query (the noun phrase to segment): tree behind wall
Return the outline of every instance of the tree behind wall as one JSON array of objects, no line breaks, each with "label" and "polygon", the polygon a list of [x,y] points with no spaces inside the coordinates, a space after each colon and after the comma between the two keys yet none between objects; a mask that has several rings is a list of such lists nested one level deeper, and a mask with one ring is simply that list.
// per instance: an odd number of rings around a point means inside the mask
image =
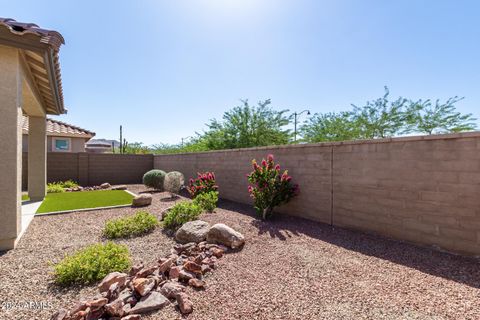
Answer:
[{"label": "tree behind wall", "polygon": [[384,138],[398,135],[405,132],[405,128],[406,120],[408,116],[405,111],[408,103],[408,100],[402,97],[390,102],[389,99],[389,89],[385,86],[385,92],[383,96],[375,100],[368,101],[364,106],[360,107],[353,105],[352,119],[358,130],[360,138],[367,139]]},{"label": "tree behind wall", "polygon": [[211,150],[239,148],[285,144],[289,143],[291,136],[290,130],[285,128],[291,121],[291,117],[285,115],[289,110],[276,111],[270,106],[271,102],[268,98],[267,100],[258,102],[258,106],[250,106],[247,100],[242,100],[243,105],[236,107],[229,111],[225,112],[221,121],[214,119],[207,125],[209,130],[200,137],[205,141],[207,148]]},{"label": "tree behind wall", "polygon": [[409,108],[409,119],[408,124],[410,132],[416,132],[430,135],[430,134],[468,131],[476,129],[475,118],[473,118],[472,114],[462,114],[456,110],[455,105],[458,102],[464,99],[456,96],[448,99],[445,103],[441,103],[438,99],[433,104],[431,100],[412,102]]},{"label": "tree behind wall", "polygon": [[350,140],[359,139],[360,135],[359,126],[352,119],[352,112],[341,112],[339,113],[335,113],[315,114],[310,118],[301,126],[299,131],[304,141],[309,142],[343,141]]},{"label": "tree behind wall", "polygon": [[437,99],[434,105],[430,100],[421,100],[415,101],[400,97],[393,101],[389,101],[389,90],[385,86],[385,94],[381,97],[371,101],[367,101],[365,105],[360,107],[352,104],[354,110],[338,113],[316,114],[304,123],[300,130],[305,142],[335,141],[365,139],[386,138],[406,134],[430,134],[468,131],[476,129],[475,119],[471,114],[462,114],[456,110],[455,104],[464,98],[453,97],[442,103]]}]

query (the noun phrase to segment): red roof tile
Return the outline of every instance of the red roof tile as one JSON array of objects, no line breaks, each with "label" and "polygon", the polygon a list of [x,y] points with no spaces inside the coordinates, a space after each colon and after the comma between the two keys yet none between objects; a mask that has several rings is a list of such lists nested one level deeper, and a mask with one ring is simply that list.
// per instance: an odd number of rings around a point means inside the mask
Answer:
[{"label": "red roof tile", "polygon": [[[57,136],[74,137],[91,138],[96,135],[94,132],[72,125],[53,119],[47,118],[47,136]],[[23,116],[22,130],[24,134],[28,134],[29,126],[28,117]]]},{"label": "red roof tile", "polygon": [[47,68],[47,73],[52,73],[53,82],[51,92],[54,99],[53,103],[46,100],[45,101],[50,108],[55,108],[57,112],[50,111],[49,113],[57,114],[66,112],[64,103],[61,76],[59,60],[59,50],[61,45],[65,43],[63,36],[58,31],[43,29],[33,23],[26,23],[18,22],[10,18],[0,18],[0,29],[5,29],[9,31],[0,33],[0,40],[7,41],[7,45],[16,47],[30,51],[29,46],[33,46],[34,50],[39,51],[52,50],[51,54],[47,54],[45,59],[51,64],[51,68]]}]

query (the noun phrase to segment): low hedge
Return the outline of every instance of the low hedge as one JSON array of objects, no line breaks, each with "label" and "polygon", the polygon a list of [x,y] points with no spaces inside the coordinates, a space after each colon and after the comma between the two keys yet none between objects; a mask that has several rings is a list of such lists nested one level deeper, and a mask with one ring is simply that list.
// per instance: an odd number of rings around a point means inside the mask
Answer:
[{"label": "low hedge", "polygon": [[198,205],[204,210],[210,213],[214,211],[217,206],[218,198],[218,192],[216,191],[210,191],[210,192],[198,194],[194,199],[193,202],[194,203]]},{"label": "low hedge", "polygon": [[104,236],[109,239],[121,238],[125,238],[139,236],[153,231],[158,224],[158,220],[154,215],[149,213],[145,211],[138,211],[135,215],[131,216],[114,219],[107,221],[104,228],[103,233]]},{"label": "low hedge", "polygon": [[189,221],[196,220],[202,212],[202,208],[198,204],[191,202],[183,201],[185,202],[180,202],[173,206],[168,212],[164,218],[164,227],[171,229],[177,229],[185,223]]},{"label": "low hedge", "polygon": [[131,267],[131,259],[127,246],[116,244],[112,242],[108,242],[104,244],[99,243],[88,246],[72,254],[65,257],[64,259],[54,266],[54,272],[55,282],[61,285],[82,284],[90,284],[102,279],[108,274],[115,271],[121,272],[126,271]]}]

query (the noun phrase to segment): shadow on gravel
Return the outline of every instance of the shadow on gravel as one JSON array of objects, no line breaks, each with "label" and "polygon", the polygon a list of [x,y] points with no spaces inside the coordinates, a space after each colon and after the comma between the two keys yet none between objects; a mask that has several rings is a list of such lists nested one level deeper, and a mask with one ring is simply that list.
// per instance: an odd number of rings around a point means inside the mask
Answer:
[{"label": "shadow on gravel", "polygon": [[277,214],[271,220],[265,221],[260,220],[251,206],[224,200],[218,203],[220,208],[233,211],[257,218],[250,223],[258,229],[258,235],[267,234],[271,237],[284,241],[288,238],[303,235],[310,237],[350,250],[412,268],[431,275],[444,278],[476,288],[480,288],[480,259],[465,257],[438,251],[428,248],[393,240],[383,237],[345,229],[301,218]]},{"label": "shadow on gravel", "polygon": [[174,196],[176,197],[169,197],[161,198],[160,201],[163,202],[176,202],[183,199],[178,196]]}]

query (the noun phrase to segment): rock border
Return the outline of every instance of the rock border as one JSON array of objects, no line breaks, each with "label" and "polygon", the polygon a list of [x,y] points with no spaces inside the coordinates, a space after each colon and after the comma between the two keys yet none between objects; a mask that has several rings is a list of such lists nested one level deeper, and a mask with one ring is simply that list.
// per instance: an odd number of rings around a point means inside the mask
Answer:
[{"label": "rock border", "polygon": [[203,278],[205,274],[215,269],[218,259],[222,258],[229,249],[222,245],[208,243],[204,241],[199,243],[176,244],[171,250],[169,255],[159,259],[157,264],[146,268],[142,263],[133,266],[128,273],[112,272],[103,279],[98,286],[99,292],[93,299],[80,302],[70,310],[61,309],[52,315],[51,320],[109,319],[126,320],[140,320],[142,314],[161,309],[172,302],[176,304],[181,314],[185,315],[193,312],[193,303],[185,292],[187,285],[199,291],[207,286]]}]

